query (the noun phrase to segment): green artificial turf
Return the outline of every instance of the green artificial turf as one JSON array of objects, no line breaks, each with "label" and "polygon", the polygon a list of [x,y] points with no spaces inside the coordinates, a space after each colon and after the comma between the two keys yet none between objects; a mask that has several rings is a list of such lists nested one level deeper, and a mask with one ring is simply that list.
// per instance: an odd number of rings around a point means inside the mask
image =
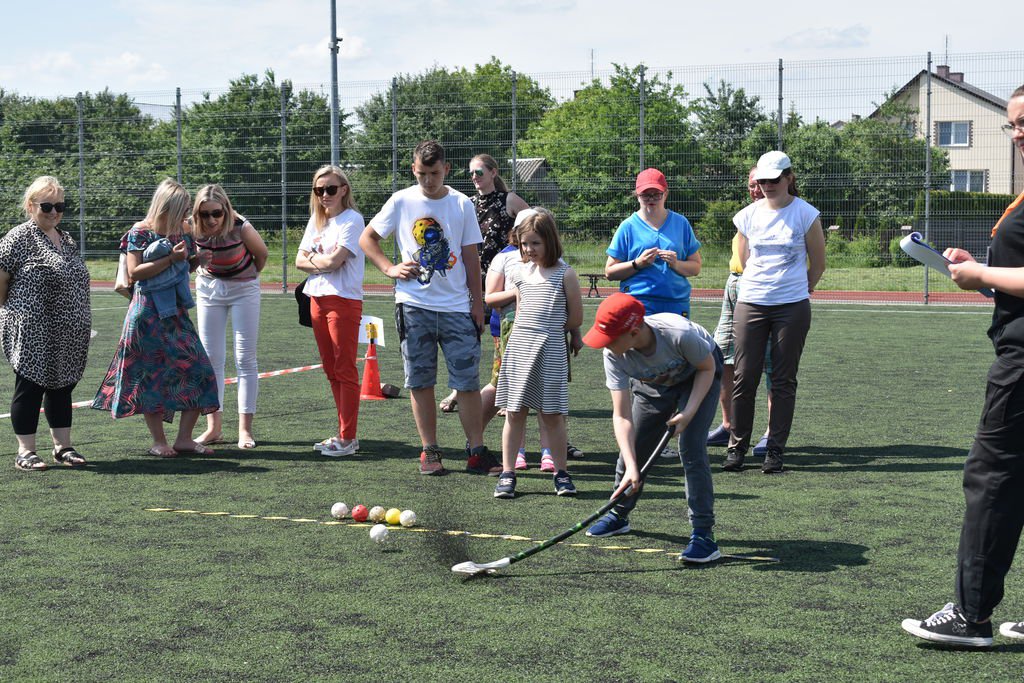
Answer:
[{"label": "green artificial turf", "polygon": [[[716,494],[717,536],[724,552],[776,556],[780,563],[728,560],[695,570],[674,561],[688,535],[680,464],[661,461],[631,522],[636,532],[605,540],[577,536],[488,578],[465,579],[448,571],[459,560],[492,561],[529,547],[529,541],[492,537],[509,534],[542,540],[569,527],[602,505],[610,489],[615,451],[599,354],[587,348],[572,364],[570,438],[587,456],[570,464],[580,495],[575,499],[556,498],[549,476],[539,473],[533,420],[527,443],[533,468],[519,478],[520,496],[508,502],[491,497],[495,479],[465,474],[458,415],[439,417],[449,476],[424,478],[417,473],[418,442],[407,397],[361,404],[358,456],[328,460],[310,448],[335,428],[334,408],[323,373],[312,371],[261,380],[254,452],[218,445],[218,457],[163,460],[143,455],[150,442],[141,417],[115,421],[95,410],[77,409],[74,433],[89,469],[20,473],[13,469],[14,438],[5,420],[7,466],[0,468],[0,545],[4,582],[0,595],[0,680],[9,681],[814,681],[1017,680],[1024,646],[1000,638],[992,652],[949,652],[919,644],[898,627],[902,617],[925,617],[952,597],[955,552],[963,506],[959,474],[980,410],[991,347],[985,337],[989,308],[817,306],[801,367],[797,412],[783,476],[763,476],[755,466],[737,474],[719,471],[724,449],[711,449]],[[297,325],[293,298],[264,296],[259,359],[263,371],[318,363],[312,332]],[[127,302],[113,294],[93,296],[95,337],[76,401],[91,398],[112,356]],[[330,524],[329,508],[336,501],[416,510],[422,531],[394,530],[384,547],[370,542],[367,525]],[[1024,580],[1014,569],[995,621],[1024,619]],[[390,322],[379,355],[382,381],[402,384],[401,360]],[[391,321],[391,297],[370,297],[364,311]],[[693,318],[713,330],[719,307],[697,303]],[[226,435],[233,438],[235,390],[227,389]],[[499,422],[488,429],[486,443],[499,447]],[[11,394],[10,370],[0,376],[2,395]],[[585,303],[586,320],[592,321],[596,299]],[[756,430],[765,425],[761,398]]]}]

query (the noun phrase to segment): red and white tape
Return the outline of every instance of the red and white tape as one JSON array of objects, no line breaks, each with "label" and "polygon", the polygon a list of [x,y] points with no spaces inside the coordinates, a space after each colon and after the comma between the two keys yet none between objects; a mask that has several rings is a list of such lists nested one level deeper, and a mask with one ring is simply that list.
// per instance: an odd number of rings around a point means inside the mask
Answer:
[{"label": "red and white tape", "polygon": [[[308,371],[322,368],[322,364],[316,364],[260,373],[257,377],[261,379]],[[93,401],[87,400],[72,403],[72,408],[78,408],[91,406]],[[225,385],[238,383],[237,377],[225,378]],[[10,413],[0,414],[0,419],[5,419],[11,417]],[[41,408],[40,413],[44,412]]]}]

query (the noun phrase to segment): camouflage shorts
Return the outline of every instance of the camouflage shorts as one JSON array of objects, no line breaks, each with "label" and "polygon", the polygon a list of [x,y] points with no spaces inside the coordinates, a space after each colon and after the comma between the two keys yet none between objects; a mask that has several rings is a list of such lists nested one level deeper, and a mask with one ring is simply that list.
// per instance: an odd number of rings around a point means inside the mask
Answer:
[{"label": "camouflage shorts", "polygon": [[479,367],[481,352],[479,333],[469,313],[439,312],[397,303],[395,313],[405,372],[405,386],[410,389],[433,387],[437,381],[437,350],[439,346],[444,356],[449,376],[448,387],[458,391],[479,391]]}]

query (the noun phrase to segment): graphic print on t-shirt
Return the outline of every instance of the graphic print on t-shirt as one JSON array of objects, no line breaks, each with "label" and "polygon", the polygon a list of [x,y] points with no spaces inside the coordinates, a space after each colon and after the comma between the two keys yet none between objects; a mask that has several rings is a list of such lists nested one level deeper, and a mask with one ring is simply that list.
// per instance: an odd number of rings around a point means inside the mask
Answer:
[{"label": "graphic print on t-shirt", "polygon": [[443,277],[447,277],[447,272],[456,262],[456,258],[450,247],[448,240],[440,223],[432,217],[425,217],[417,219],[413,224],[412,231],[414,239],[420,248],[411,255],[421,269],[417,279],[421,284],[428,284],[436,271]]}]

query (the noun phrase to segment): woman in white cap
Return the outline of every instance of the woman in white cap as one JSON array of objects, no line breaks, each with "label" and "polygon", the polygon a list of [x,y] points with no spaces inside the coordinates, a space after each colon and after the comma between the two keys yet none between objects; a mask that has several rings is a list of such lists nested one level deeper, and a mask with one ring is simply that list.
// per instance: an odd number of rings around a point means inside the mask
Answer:
[{"label": "woman in white cap", "polygon": [[733,219],[738,232],[739,250],[743,273],[735,311],[735,375],[733,397],[733,424],[724,470],[740,471],[750,444],[756,394],[766,355],[766,345],[770,343],[772,408],[769,417],[769,436],[762,472],[770,474],[783,471],[783,455],[794,415],[798,365],[811,321],[810,296],[826,267],[825,241],[818,210],[799,197],[790,158],[780,150],[761,155],[753,174],[765,197],[742,209]]}]

